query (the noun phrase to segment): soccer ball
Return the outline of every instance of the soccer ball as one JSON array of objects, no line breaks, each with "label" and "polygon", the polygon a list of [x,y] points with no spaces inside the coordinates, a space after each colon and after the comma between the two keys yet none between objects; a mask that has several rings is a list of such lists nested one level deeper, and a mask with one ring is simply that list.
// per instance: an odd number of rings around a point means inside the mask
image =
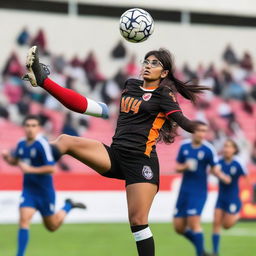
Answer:
[{"label": "soccer ball", "polygon": [[120,32],[123,37],[130,42],[137,43],[142,42],[148,39],[149,36],[153,33],[154,29],[154,21],[150,14],[146,11],[142,9],[136,8],[132,8],[134,9],[130,9],[123,13],[120,19]]}]

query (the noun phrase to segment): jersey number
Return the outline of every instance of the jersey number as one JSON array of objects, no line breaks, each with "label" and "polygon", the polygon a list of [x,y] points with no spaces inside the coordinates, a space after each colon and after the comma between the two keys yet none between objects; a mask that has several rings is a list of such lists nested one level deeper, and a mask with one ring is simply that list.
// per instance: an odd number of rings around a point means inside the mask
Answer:
[{"label": "jersey number", "polygon": [[121,112],[123,112],[127,113],[131,111],[133,111],[134,114],[137,114],[139,110],[139,108],[142,102],[142,100],[135,99],[131,97],[126,97],[128,98],[122,97],[121,104]]}]

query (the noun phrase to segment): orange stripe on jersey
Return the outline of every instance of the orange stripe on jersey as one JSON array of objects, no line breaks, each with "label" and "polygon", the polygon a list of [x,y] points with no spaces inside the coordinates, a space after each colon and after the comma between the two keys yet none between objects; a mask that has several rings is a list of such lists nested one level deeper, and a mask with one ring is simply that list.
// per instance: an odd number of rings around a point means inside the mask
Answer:
[{"label": "orange stripe on jersey", "polygon": [[148,156],[150,156],[152,149],[152,148],[155,144],[156,140],[157,139],[159,135],[159,131],[162,127],[166,120],[166,117],[164,113],[160,112],[155,119],[152,125],[152,127],[149,132],[148,139],[146,143],[146,149],[144,153],[145,154]]}]

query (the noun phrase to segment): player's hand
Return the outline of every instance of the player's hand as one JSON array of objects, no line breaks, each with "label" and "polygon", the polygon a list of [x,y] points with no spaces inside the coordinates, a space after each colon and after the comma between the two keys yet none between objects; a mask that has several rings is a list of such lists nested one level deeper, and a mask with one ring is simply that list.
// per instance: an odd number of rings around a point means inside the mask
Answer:
[{"label": "player's hand", "polygon": [[193,171],[191,172],[196,171],[197,165],[196,160],[194,159],[188,159],[186,162],[187,170],[189,171]]},{"label": "player's hand", "polygon": [[1,155],[5,161],[6,160],[7,160],[9,155],[9,151],[7,150],[3,150],[1,151]]},{"label": "player's hand", "polygon": [[25,163],[26,162],[19,161],[18,164],[19,167],[21,168],[22,172],[27,173],[29,173],[31,169],[31,166]]},{"label": "player's hand", "polygon": [[224,175],[222,179],[222,181],[226,184],[230,184],[232,180],[231,176],[227,175]]}]

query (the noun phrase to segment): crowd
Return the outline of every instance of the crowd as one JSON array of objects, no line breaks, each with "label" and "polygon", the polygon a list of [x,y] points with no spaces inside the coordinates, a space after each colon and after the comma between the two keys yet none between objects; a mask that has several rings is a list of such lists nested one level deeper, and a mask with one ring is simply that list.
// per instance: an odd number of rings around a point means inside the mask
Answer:
[{"label": "crowd", "polygon": [[[189,64],[185,64],[182,68],[176,70],[176,75],[179,79],[193,83],[198,83],[210,87],[213,91],[206,94],[199,102],[196,106],[197,111],[196,116],[199,119],[205,119],[212,128],[213,134],[212,140],[217,149],[226,136],[235,136],[240,138],[240,144],[246,145],[246,148],[250,149],[251,161],[256,165],[256,140],[249,145],[245,135],[241,129],[235,113],[229,103],[233,100],[239,100],[242,104],[241,110],[252,116],[256,99],[256,72],[254,68],[253,58],[249,52],[245,52],[243,56],[238,56],[230,44],[229,44],[223,52],[222,57],[224,65],[222,69],[212,64],[207,67],[200,64],[196,69],[192,69]],[[47,43],[47,38],[44,30],[40,28],[36,35],[32,36],[26,27],[17,36],[16,42],[17,48],[22,47],[29,47],[33,45],[37,45],[42,56],[42,60],[46,63],[50,63],[51,78],[61,85],[102,101],[109,105],[113,115],[116,113],[118,100],[125,80],[129,77],[139,77],[140,66],[137,62],[136,55],[130,55],[122,42],[118,42],[110,51],[110,55],[113,61],[120,59],[127,62],[125,66],[116,71],[116,74],[110,79],[107,74],[103,74],[100,70],[98,59],[93,51],[89,52],[87,56],[83,59],[75,55],[71,60],[67,60],[63,55],[56,55],[52,53]],[[25,115],[31,111],[31,105],[34,103],[41,105],[43,109],[48,109],[65,113],[65,117],[62,124],[61,132],[73,135],[81,135],[90,125],[90,120],[87,116],[79,115],[67,111],[53,98],[40,89],[35,90],[27,85],[21,78],[25,73],[24,60],[20,60],[15,52],[12,52],[6,62],[2,67],[0,78],[0,119],[7,119],[20,125]],[[211,102],[216,97],[223,99],[217,110],[220,117],[226,120],[226,130],[219,129],[218,125],[205,114],[206,110],[212,107]],[[49,133],[54,133],[54,126],[51,125],[51,119],[45,112],[40,112],[43,122],[48,129]]]}]

